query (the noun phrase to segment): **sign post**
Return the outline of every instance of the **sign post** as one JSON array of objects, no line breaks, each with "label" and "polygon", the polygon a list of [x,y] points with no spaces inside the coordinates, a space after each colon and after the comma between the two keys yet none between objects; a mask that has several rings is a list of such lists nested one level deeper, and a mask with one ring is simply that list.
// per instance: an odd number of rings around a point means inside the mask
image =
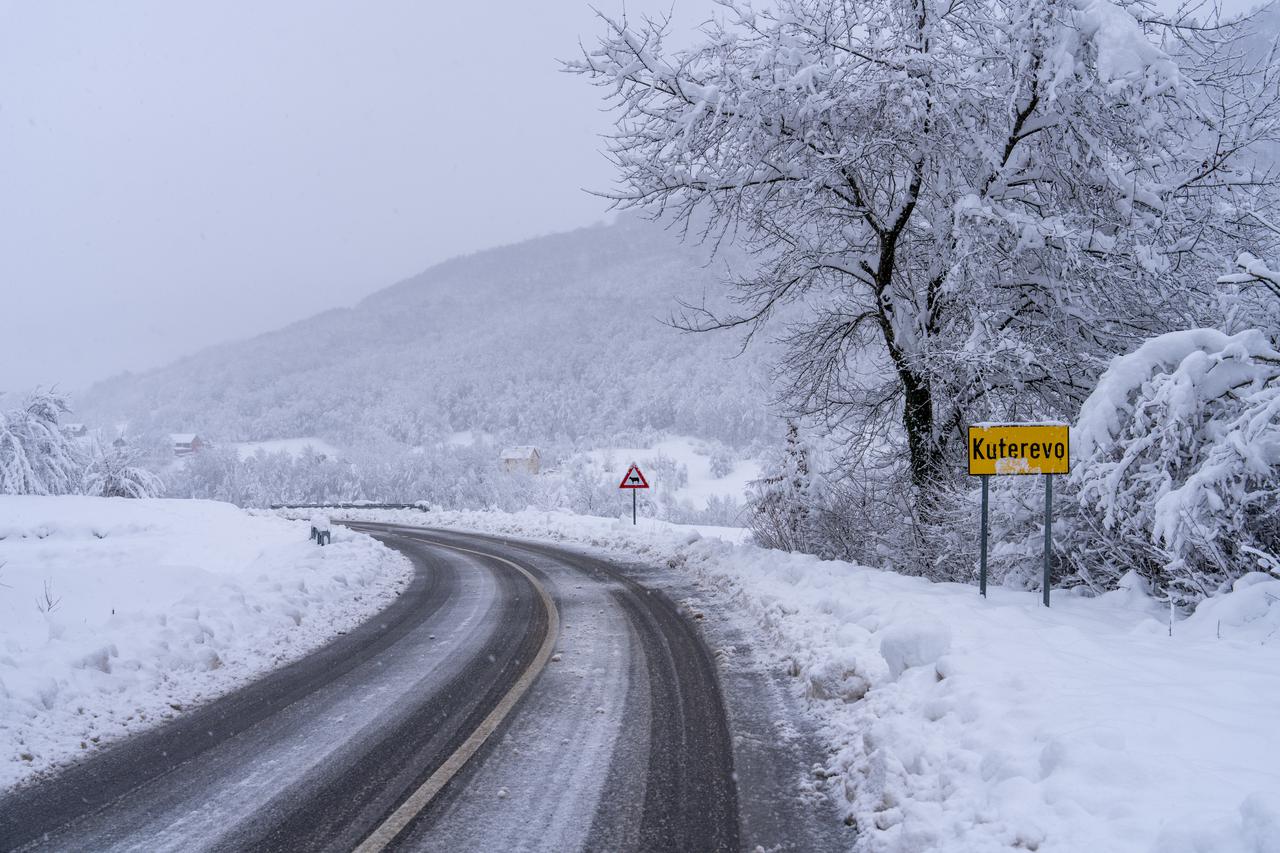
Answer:
[{"label": "sign post", "polygon": [[986,596],[988,518],[988,480],[991,475],[1043,475],[1045,479],[1044,554],[1042,587],[1043,603],[1047,608],[1050,604],[1050,569],[1052,553],[1052,479],[1055,474],[1069,473],[1069,427],[1060,423],[1041,423],[1037,424],[979,424],[968,427],[969,475],[982,477],[982,507],[980,557],[980,594]]},{"label": "sign post", "polygon": [[637,524],[637,491],[641,489],[648,489],[649,485],[637,464],[633,462],[628,469],[618,488],[631,490],[633,498],[633,525]]},{"label": "sign post", "polygon": [[1052,474],[1045,474],[1044,552],[1043,563],[1043,576],[1042,585],[1044,606],[1050,607],[1050,562],[1052,551]]},{"label": "sign post", "polygon": [[980,551],[980,594],[985,598],[987,594],[987,550],[988,528],[988,507],[989,475],[983,474],[981,478],[981,531],[980,538],[981,542]]}]

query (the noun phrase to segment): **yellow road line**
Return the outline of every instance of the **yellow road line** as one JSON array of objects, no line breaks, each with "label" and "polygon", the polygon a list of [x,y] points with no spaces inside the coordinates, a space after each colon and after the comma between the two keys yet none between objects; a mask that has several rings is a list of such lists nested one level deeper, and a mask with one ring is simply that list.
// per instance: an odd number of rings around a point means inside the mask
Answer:
[{"label": "yellow road line", "polygon": [[558,611],[553,600],[532,573],[512,561],[491,554],[425,539],[431,544],[496,560],[511,566],[527,578],[539,594],[548,615],[548,626],[545,638],[534,658],[510,689],[461,746],[376,829],[355,849],[355,853],[379,853],[426,807],[451,779],[479,749],[509,714],[549,661],[558,638],[559,622]]}]

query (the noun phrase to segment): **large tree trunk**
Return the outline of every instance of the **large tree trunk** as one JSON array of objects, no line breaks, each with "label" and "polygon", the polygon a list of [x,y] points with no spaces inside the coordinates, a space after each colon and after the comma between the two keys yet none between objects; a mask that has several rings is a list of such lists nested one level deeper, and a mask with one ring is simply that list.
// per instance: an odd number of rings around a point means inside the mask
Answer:
[{"label": "large tree trunk", "polygon": [[933,433],[934,417],[932,391],[927,379],[920,378],[909,370],[899,367],[899,373],[904,389],[904,405],[903,420],[907,436],[912,482],[919,489],[925,490],[939,478],[942,461]]},{"label": "large tree trunk", "polygon": [[907,437],[912,484],[925,496],[931,484],[936,482],[941,473],[942,457],[934,435],[934,412],[932,388],[929,379],[915,371],[907,353],[899,344],[893,323],[892,283],[895,272],[897,243],[914,209],[919,189],[921,164],[917,164],[917,171],[910,187],[909,199],[903,206],[893,226],[882,234],[874,286],[879,324],[885,344],[901,383],[904,396],[903,422]]},{"label": "large tree trunk", "polygon": [[934,434],[934,404],[932,388],[928,378],[914,371],[905,354],[898,344],[882,300],[880,315],[880,325],[888,351],[902,387],[904,401],[903,422],[907,438],[912,485],[923,490],[939,479],[943,458]]}]

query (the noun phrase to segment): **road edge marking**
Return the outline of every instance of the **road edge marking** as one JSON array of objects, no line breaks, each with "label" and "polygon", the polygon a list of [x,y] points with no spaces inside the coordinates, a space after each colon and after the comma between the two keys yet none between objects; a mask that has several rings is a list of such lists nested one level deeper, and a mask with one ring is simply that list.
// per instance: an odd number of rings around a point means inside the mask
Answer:
[{"label": "road edge marking", "polygon": [[419,815],[480,748],[510,713],[548,663],[558,640],[559,624],[558,610],[552,598],[533,574],[513,561],[493,554],[431,540],[422,540],[438,546],[493,559],[509,565],[527,578],[541,597],[548,616],[547,633],[537,653],[513,685],[465,741],[381,824],[355,849],[354,853],[380,853]]}]

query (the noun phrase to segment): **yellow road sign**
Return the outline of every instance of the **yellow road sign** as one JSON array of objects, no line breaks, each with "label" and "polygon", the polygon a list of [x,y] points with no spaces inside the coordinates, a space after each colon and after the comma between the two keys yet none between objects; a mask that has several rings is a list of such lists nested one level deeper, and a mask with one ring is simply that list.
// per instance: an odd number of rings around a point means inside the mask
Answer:
[{"label": "yellow road sign", "polygon": [[968,427],[969,475],[1010,475],[1065,474],[1069,472],[1069,427],[1065,424],[982,424]]}]

